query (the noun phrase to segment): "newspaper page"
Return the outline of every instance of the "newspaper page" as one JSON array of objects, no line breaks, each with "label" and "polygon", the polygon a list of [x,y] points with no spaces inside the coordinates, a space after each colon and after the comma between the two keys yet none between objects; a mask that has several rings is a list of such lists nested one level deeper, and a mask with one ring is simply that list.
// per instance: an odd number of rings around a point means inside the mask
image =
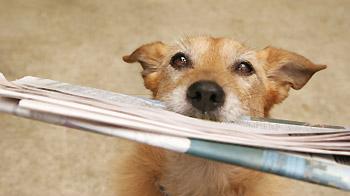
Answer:
[{"label": "newspaper page", "polygon": [[19,80],[15,82],[1,82],[0,96],[17,99],[19,99],[18,106],[25,109],[47,113],[52,113],[72,118],[77,118],[95,122],[147,132],[172,136],[193,138],[221,142],[252,146],[294,151],[303,152],[327,154],[350,155],[350,133],[348,129],[343,127],[318,127],[284,123],[286,124],[262,121],[242,119],[234,123],[219,123],[195,119],[164,110],[160,102],[141,98],[118,94],[82,87],[74,86],[49,80],[25,77],[23,80]]}]

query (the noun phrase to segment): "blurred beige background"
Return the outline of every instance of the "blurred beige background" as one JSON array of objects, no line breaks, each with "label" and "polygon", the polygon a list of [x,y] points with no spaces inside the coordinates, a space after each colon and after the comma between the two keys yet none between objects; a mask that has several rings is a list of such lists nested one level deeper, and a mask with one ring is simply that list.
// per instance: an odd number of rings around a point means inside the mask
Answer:
[{"label": "blurred beige background", "polygon": [[[11,80],[27,75],[37,76],[134,95],[150,96],[150,93],[143,88],[139,66],[126,64],[121,61],[121,56],[130,52],[141,44],[157,40],[172,41],[184,35],[208,34],[216,36],[234,37],[253,47],[260,48],[271,44],[301,53],[316,62],[329,65],[328,69],[318,74],[299,92],[292,91],[289,99],[273,111],[273,117],[321,123],[340,124],[350,124],[350,69],[349,65],[350,59],[350,0],[322,0],[288,1],[270,0],[266,1],[254,0],[212,1],[191,0],[165,1],[149,0],[132,1],[110,0],[101,1],[95,0],[0,0],[0,70]],[[127,149],[128,142],[117,139],[45,124],[0,114],[0,196],[38,196],[113,195],[113,178],[118,159]],[[350,195],[344,192],[314,185],[304,189],[305,184],[301,183],[295,190],[307,189],[307,195]]]}]

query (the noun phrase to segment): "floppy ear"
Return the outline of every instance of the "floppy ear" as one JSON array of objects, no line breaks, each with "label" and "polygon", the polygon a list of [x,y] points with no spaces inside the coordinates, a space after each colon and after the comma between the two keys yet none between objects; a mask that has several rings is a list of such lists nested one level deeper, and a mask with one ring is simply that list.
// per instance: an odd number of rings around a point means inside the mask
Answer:
[{"label": "floppy ear", "polygon": [[297,90],[302,88],[308,81],[312,76],[315,73],[326,68],[328,66],[324,65],[315,64],[306,58],[296,53],[281,49],[272,47],[268,47],[258,52],[258,56],[263,62],[264,69],[267,77],[268,85],[268,95],[269,97],[267,101],[270,102],[270,108],[273,104],[282,102],[288,95],[290,87]]},{"label": "floppy ear", "polygon": [[132,54],[124,56],[123,59],[125,62],[130,63],[139,62],[141,65],[143,69],[142,73],[141,73],[144,80],[144,83],[145,87],[153,92],[153,96],[157,94],[158,86],[160,77],[159,70],[162,63],[167,52],[167,46],[161,42],[154,42],[152,43],[146,44],[141,46],[135,50]]}]

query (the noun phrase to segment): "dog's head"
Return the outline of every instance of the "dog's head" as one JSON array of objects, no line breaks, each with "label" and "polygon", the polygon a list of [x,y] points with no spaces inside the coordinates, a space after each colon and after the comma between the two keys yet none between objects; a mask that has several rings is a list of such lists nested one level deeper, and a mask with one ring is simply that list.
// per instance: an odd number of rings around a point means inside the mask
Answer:
[{"label": "dog's head", "polygon": [[142,65],[142,71],[145,87],[152,91],[154,97],[163,101],[169,109],[182,114],[198,118],[220,121],[232,121],[241,115],[266,116],[273,105],[282,101],[287,97],[290,88],[299,89],[303,87],[312,76],[316,72],[326,68],[326,66],[315,64],[301,55],[281,49],[270,47],[257,51],[251,49],[231,39],[206,37],[189,37],[173,45],[167,45],[161,42],[156,42],[144,45],[135,50],[132,54],[123,57],[123,60],[129,63],[138,62]]}]

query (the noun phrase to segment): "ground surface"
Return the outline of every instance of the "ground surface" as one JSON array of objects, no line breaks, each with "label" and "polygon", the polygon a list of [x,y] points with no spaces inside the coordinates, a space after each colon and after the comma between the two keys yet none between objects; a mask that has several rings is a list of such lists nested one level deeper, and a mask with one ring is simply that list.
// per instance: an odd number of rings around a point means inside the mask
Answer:
[{"label": "ground surface", "polygon": [[[329,65],[328,70],[320,73],[301,91],[293,92],[288,100],[273,111],[273,117],[332,124],[350,124],[350,68],[349,64],[350,60],[350,1],[346,0],[266,1],[253,0],[219,1],[215,0],[205,1],[198,0],[160,1],[153,0],[127,1],[58,0],[54,1],[40,0],[0,0],[0,70],[11,80],[27,75],[31,75],[135,95],[149,96],[149,92],[144,90],[141,78],[138,74],[141,69],[136,65],[129,65],[121,61],[121,56],[130,52],[140,44],[157,40],[171,41],[187,34],[205,34],[234,37],[253,47],[261,48],[270,44],[298,52],[317,62]],[[34,196],[113,195],[113,169],[118,159],[127,149],[129,142],[8,116],[0,114],[0,196]],[[319,187],[303,188],[304,183],[295,189],[309,189],[308,195],[350,195],[343,192]]]}]

